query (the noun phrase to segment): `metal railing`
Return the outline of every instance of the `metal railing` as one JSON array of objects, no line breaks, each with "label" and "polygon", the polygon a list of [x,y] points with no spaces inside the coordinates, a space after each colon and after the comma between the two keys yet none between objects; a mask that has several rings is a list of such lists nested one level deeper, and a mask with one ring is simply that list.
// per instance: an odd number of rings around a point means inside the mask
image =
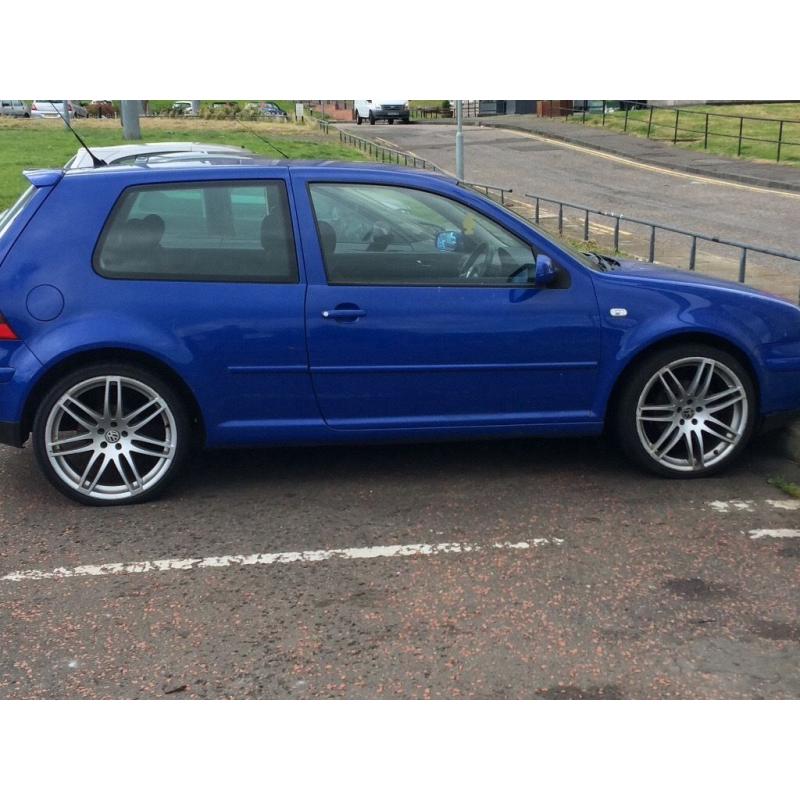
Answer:
[{"label": "metal railing", "polygon": [[481,193],[485,194],[485,196],[491,199],[493,193],[498,196],[500,204],[506,206],[506,195],[513,193],[513,189],[500,187],[472,182],[464,181],[459,181],[459,184],[475,190]]},{"label": "metal railing", "polygon": [[424,159],[394,148],[383,146],[371,140],[356,136],[344,131],[338,130],[340,143],[352,145],[364,153],[383,163],[395,163],[399,165],[409,166],[417,168],[428,169],[435,172],[441,172],[440,168],[431,162]]},{"label": "metal railing", "polygon": [[[791,151],[794,158],[800,157],[800,120],[796,119],[736,115],[681,107],[652,106],[639,101],[604,101],[594,109],[586,101],[581,108],[572,104],[551,106],[559,112],[554,115],[570,121],[591,122],[598,119],[603,127],[612,121],[615,128],[620,129],[618,121],[622,115],[621,131],[625,133],[629,131],[644,134],[647,139],[654,138],[677,144],[679,140],[699,144],[702,140],[703,150],[709,150],[709,141],[721,140],[736,141],[736,155],[741,156],[745,150],[755,151],[761,145],[774,145],[773,155],[777,163],[786,155],[787,148],[799,148]],[[752,155],[764,157],[764,149]]]},{"label": "metal railing", "polygon": [[746,283],[747,258],[749,253],[756,253],[790,261],[800,265],[800,256],[762,247],[689,231],[649,221],[645,221],[615,213],[591,208],[561,200],[526,193],[524,196],[534,200],[534,223],[540,224],[542,202],[549,203],[557,207],[558,233],[563,237],[564,229],[564,208],[571,208],[583,213],[583,241],[589,241],[590,215],[596,215],[614,220],[613,233],[614,250],[619,252],[620,226],[623,221],[649,229],[648,242],[648,262],[655,262],[656,236],[658,230],[689,238],[689,270],[694,271],[697,263],[697,240],[713,243],[738,250],[738,282]]}]

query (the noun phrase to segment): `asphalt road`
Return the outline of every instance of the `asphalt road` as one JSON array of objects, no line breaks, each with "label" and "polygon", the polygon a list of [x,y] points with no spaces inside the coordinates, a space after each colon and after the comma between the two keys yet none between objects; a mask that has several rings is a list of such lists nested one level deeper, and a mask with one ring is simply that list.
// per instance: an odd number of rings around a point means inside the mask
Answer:
[{"label": "asphalt road", "polygon": [[[628,465],[605,440],[557,440],[381,447],[219,452],[198,456],[185,478],[161,502],[103,511],[75,505],[52,490],[39,475],[30,450],[0,449],[0,578],[0,611],[0,698],[167,698],[408,697],[557,698],[800,697],[800,539],[789,535],[799,527],[800,506],[765,482],[770,474],[800,481],[799,467],[776,456],[769,440],[761,441],[726,475],[701,481],[669,481],[643,475]],[[31,580],[30,569],[51,574]]]},{"label": "asphalt road", "polygon": [[[697,176],[681,176],[659,168],[632,165],[612,156],[594,153],[552,140],[546,141],[520,132],[468,126],[464,130],[466,180],[512,189],[519,200],[524,193],[532,193],[696,232],[800,254],[800,195],[766,189],[726,184]],[[340,124],[340,128],[361,136],[379,138],[391,145],[416,154],[451,172],[455,171],[454,126],[429,124],[361,126]]]}]

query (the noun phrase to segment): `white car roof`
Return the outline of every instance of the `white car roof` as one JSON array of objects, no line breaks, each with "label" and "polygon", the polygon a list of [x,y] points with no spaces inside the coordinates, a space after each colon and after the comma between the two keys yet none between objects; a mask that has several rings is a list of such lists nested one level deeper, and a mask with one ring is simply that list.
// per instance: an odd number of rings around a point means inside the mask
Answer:
[{"label": "white car roof", "polygon": [[[250,154],[249,150],[233,145],[216,144],[195,142],[171,142],[140,143],[109,146],[92,148],[92,152],[97,157],[110,165],[120,160],[138,156],[150,156],[180,152],[225,153]],[[66,163],[65,169],[76,169],[93,166],[93,160],[85,148],[79,148],[75,156]]]}]

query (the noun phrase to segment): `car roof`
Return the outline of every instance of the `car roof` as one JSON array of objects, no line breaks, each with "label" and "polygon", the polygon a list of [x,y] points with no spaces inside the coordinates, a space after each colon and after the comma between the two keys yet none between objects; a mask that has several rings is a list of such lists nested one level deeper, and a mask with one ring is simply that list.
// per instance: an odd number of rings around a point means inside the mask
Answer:
[{"label": "car roof", "polygon": [[[234,145],[194,142],[175,141],[171,142],[146,142],[96,147],[91,148],[92,153],[103,160],[112,160],[138,155],[148,155],[155,151],[184,152],[190,151],[207,152],[235,152],[250,153],[247,149]],[[82,146],[76,153],[76,158],[84,158],[90,155]]]},{"label": "car roof", "polygon": [[221,170],[236,169],[237,175],[269,167],[278,167],[292,170],[305,169],[336,172],[343,171],[365,172],[369,171],[398,174],[425,175],[433,179],[456,184],[457,180],[443,173],[409,167],[370,162],[323,160],[272,159],[254,154],[226,154],[176,153],[156,156],[143,163],[80,168],[65,171],[66,176],[77,176],[81,174],[99,175],[105,173],[121,174],[127,172],[141,175],[144,169],[162,175],[173,172],[179,180],[189,171],[194,173],[193,177],[201,176],[206,171],[217,173]]}]

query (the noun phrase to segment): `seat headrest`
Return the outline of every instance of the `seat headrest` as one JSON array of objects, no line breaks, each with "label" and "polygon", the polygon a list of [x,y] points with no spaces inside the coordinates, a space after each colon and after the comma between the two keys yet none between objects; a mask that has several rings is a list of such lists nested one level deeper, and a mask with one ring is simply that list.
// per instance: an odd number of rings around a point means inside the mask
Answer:
[{"label": "seat headrest", "polygon": [[330,223],[323,221],[318,221],[318,227],[321,247],[325,256],[329,255],[334,253],[337,241],[336,231]]}]

